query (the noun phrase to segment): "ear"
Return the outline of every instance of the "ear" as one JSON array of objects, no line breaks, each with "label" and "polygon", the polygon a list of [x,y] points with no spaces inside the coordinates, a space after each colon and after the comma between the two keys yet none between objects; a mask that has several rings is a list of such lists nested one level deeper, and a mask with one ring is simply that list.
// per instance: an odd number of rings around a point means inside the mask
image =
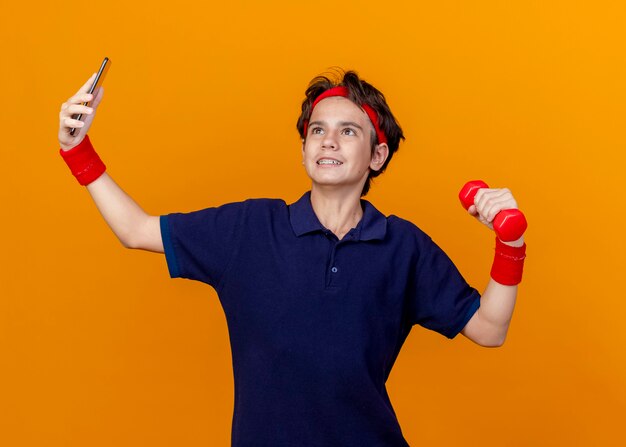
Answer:
[{"label": "ear", "polygon": [[379,171],[383,166],[388,157],[389,153],[389,149],[386,143],[377,144],[372,154],[370,165],[370,169],[374,171]]}]

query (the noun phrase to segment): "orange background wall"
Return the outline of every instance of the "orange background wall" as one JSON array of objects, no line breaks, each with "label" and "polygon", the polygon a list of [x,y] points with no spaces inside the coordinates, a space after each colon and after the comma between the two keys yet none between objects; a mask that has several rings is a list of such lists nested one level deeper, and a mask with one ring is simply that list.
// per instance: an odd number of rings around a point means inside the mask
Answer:
[{"label": "orange background wall", "polygon": [[332,2],[181,2],[3,3],[0,14],[0,44],[2,48],[0,129],[4,138],[0,158],[2,248],[0,294],[0,446],[227,446],[234,399],[231,362],[226,322],[213,289],[200,283],[169,279],[163,255],[124,249],[103,221],[85,189],[77,184],[59,157],[56,137],[60,105],[79,88],[107,55],[114,61],[105,84],[105,96],[90,134],[112,177],[151,214],[188,211],[251,197],[280,197],[293,202],[308,188],[295,122],[308,80],[332,66],[354,69],[384,92],[408,139],[385,174],[377,180],[368,199],[386,214],[396,214],[415,222],[446,250],[472,285],[483,291],[492,259],[493,233],[464,213],[455,195],[466,180],[482,178],[495,187],[510,187],[529,220],[527,269],[507,342],[501,349],[483,349],[461,336],[452,341],[416,326],[405,344],[387,385],[406,438],[412,446],[623,446],[626,408],[625,300],[622,288],[625,262],[626,176],[625,8],[623,1]]}]

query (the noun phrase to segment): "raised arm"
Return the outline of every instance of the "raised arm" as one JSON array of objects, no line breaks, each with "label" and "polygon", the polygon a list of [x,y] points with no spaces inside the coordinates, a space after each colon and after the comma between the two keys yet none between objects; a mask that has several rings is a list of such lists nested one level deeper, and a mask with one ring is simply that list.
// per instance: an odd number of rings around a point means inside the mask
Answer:
[{"label": "raised arm", "polygon": [[[101,87],[95,99],[87,92],[95,76],[95,73],[78,91],[61,106],[59,132],[58,137],[63,157],[72,156],[72,162],[80,163],[80,168],[73,169],[81,184],[85,184],[98,209],[107,223],[124,247],[145,250],[160,253],[164,252],[160,230],[159,217],[147,214],[131,197],[122,190],[106,172],[95,171],[97,178],[93,179],[88,175],[90,170],[98,169],[98,163],[92,163],[93,156],[89,155],[92,148],[88,138],[85,138],[94,118],[95,114],[105,92]],[[83,114],[84,121],[78,121],[72,117],[79,112]],[[74,136],[70,134],[70,128],[76,128]],[[81,105],[92,100],[90,106]]]},{"label": "raised arm", "polygon": [[[518,240],[505,242],[497,238],[494,262],[492,266],[489,282],[481,298],[480,307],[461,332],[465,336],[480,345],[490,347],[502,346],[506,338],[513,313],[517,296],[519,283],[521,279],[525,254],[525,247],[524,238],[522,235]],[[469,207],[468,212],[494,231],[493,221],[496,215],[503,210],[510,210],[517,209],[517,203],[509,189],[490,189],[486,188],[478,191],[474,200],[474,204]]]}]

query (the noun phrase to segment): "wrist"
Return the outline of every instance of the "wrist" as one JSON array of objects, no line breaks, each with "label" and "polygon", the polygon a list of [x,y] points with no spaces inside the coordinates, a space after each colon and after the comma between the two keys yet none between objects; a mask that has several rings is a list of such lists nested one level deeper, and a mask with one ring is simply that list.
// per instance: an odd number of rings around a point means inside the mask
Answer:
[{"label": "wrist", "polygon": [[524,244],[524,238],[523,236],[518,239],[519,240],[506,242],[501,240],[500,241],[501,243],[508,246],[513,247],[522,247]]},{"label": "wrist", "polygon": [[518,285],[521,282],[524,263],[526,256],[526,244],[522,241],[522,246],[512,246],[503,242],[496,237],[496,243],[494,259],[491,271],[491,277],[500,284],[510,286]]},{"label": "wrist", "polygon": [[94,149],[87,134],[84,139],[77,145],[67,150],[61,148],[59,153],[67,164],[73,174],[81,185],[85,186],[97,179],[105,172],[106,167]]}]

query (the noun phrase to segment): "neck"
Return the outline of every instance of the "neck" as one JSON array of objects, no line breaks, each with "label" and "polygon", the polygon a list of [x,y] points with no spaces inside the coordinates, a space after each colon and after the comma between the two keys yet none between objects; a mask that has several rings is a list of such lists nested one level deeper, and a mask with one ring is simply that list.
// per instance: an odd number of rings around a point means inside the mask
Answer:
[{"label": "neck", "polygon": [[341,240],[352,228],[356,227],[363,215],[363,212],[360,201],[360,190],[351,189],[351,191],[325,188],[313,186],[311,192],[311,201],[312,207],[318,219],[323,226],[334,233]]}]

